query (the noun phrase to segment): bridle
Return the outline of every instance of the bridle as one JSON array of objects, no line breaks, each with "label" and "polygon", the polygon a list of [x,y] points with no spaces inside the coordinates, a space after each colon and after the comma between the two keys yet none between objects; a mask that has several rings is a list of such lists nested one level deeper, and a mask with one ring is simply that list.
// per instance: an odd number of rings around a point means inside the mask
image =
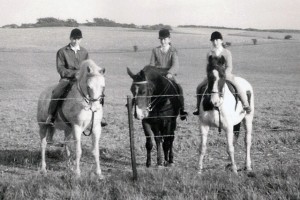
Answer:
[{"label": "bridle", "polygon": [[[171,84],[167,84],[167,85],[162,92],[159,95],[151,96],[155,98],[152,100],[151,100],[146,109],[150,112],[153,110],[162,99],[162,96],[164,96],[170,87]],[[148,84],[148,81],[141,81],[137,82],[133,82],[134,85],[139,85]],[[136,92],[134,97],[133,98],[133,103],[137,102],[136,101],[137,96],[137,92]],[[149,92],[148,88],[147,86],[147,92],[148,90]],[[148,96],[148,92],[147,93]]]},{"label": "bridle", "polygon": [[92,112],[92,117],[91,122],[92,122],[90,130],[90,133],[88,134],[86,134],[84,130],[83,133],[86,136],[90,136],[92,133],[93,128],[94,124],[94,117],[96,111],[97,113],[97,110],[92,110],[92,103],[99,101],[101,105],[102,103],[103,105],[104,95],[103,93],[99,95],[100,96],[94,99],[93,97],[92,99],[89,91],[89,89],[87,89],[87,93],[89,94],[85,95],[80,85],[79,81],[77,81],[77,90],[78,90],[80,94],[88,105],[89,105],[89,108]]},{"label": "bridle", "polygon": [[86,103],[90,104],[89,105],[94,102],[99,101],[101,102],[102,100],[103,102],[104,94],[100,94],[99,97],[94,99],[95,98],[91,98],[91,96],[88,89],[87,88],[87,93],[89,94],[85,95],[80,85],[79,80],[77,83],[77,88],[81,96],[82,96]]}]

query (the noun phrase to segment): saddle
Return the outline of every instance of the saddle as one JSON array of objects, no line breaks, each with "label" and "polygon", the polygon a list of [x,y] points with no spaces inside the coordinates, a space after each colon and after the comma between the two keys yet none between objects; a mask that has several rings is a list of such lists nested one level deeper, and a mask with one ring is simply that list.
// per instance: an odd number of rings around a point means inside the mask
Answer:
[{"label": "saddle", "polygon": [[[200,90],[200,94],[203,94],[203,105],[204,111],[214,110],[214,107],[210,100],[210,96],[205,94],[207,94],[207,84],[206,84],[202,86]],[[241,100],[240,96],[239,96],[236,88],[232,82],[228,80],[226,80],[226,83],[230,91],[233,95],[235,97],[236,105],[237,106],[238,101]],[[201,102],[201,95],[199,97]]]}]

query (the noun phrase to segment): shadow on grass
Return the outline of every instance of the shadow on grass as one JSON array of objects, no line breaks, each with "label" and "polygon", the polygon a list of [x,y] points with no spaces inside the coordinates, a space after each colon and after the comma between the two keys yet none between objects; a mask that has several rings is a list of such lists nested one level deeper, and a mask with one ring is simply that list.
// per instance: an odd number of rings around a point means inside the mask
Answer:
[{"label": "shadow on grass", "polygon": [[[15,167],[20,168],[37,170],[40,166],[41,158],[41,152],[38,150],[31,151],[29,150],[0,150],[0,165],[5,166],[9,168]],[[113,151],[109,151],[105,149],[100,149],[100,154],[101,166],[108,168],[124,168],[124,166],[130,166],[130,158],[124,157],[118,152]],[[46,149],[46,158],[47,168],[53,170],[57,171],[64,170],[68,167],[66,165],[67,157],[65,151],[61,148],[53,148],[51,147]],[[82,148],[82,153],[81,162],[93,165],[94,163],[94,158],[92,154],[89,149]]]}]

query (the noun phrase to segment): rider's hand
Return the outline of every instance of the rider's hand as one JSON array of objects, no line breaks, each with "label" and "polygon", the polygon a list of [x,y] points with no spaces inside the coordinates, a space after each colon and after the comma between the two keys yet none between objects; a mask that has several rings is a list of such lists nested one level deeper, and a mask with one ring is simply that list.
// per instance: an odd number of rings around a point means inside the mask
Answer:
[{"label": "rider's hand", "polygon": [[169,79],[171,79],[173,77],[172,74],[169,73],[165,76]]}]

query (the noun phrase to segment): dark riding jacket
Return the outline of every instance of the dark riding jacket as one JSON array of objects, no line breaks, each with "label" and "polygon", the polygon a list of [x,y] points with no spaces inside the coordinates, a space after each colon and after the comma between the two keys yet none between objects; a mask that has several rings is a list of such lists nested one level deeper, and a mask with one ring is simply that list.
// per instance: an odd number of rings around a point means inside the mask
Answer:
[{"label": "dark riding jacket", "polygon": [[57,66],[57,70],[60,75],[61,79],[66,79],[70,80],[74,79],[76,74],[79,70],[81,62],[89,58],[88,52],[85,48],[81,47],[80,48],[76,53],[71,49],[71,45],[69,43],[68,45],[62,48],[57,52],[56,61]]}]

